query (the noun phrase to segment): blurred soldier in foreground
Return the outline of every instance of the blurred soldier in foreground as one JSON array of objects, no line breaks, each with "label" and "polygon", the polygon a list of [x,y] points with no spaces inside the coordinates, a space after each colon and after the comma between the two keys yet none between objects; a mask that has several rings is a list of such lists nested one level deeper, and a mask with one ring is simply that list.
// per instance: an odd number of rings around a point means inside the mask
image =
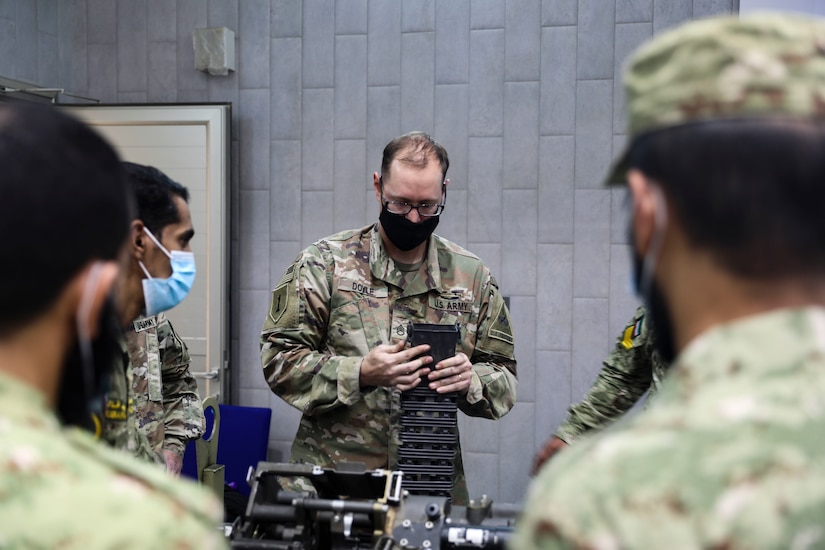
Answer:
[{"label": "blurred soldier in foreground", "polygon": [[197,486],[171,479],[158,469],[95,442],[91,434],[71,424],[90,427],[90,403],[98,403],[110,367],[120,331],[110,296],[119,268],[118,262],[131,219],[126,185],[116,153],[103,139],[84,125],[46,105],[0,104],[0,234],[0,256],[6,260],[0,276],[0,495],[0,546],[7,548],[214,548],[226,545],[218,529],[222,510],[211,494]]},{"label": "blurred soldier in foreground", "polygon": [[644,307],[640,306],[617,340],[614,351],[606,358],[596,380],[581,401],[572,405],[568,410],[566,419],[553,436],[537,454],[534,460],[533,475],[537,473],[545,463],[557,453],[587,433],[605,428],[630,410],[647,391],[649,399],[656,393],[668,367],[661,359],[654,345],[650,322]]},{"label": "blurred soldier in foreground", "polygon": [[194,233],[188,203],[189,191],[154,167],[125,162],[123,166],[137,206],[137,217],[132,221],[128,238],[129,263],[121,275],[117,291],[118,305],[131,321],[123,334],[123,348],[106,397],[102,438],[115,447],[125,449],[136,456],[164,464],[169,474],[178,475],[181,471],[183,456],[188,441],[200,437],[205,429],[202,402],[198,394],[197,382],[189,371],[190,357],[187,347],[162,312],[174,307],[188,294],[195,276],[195,261],[189,245]]},{"label": "blurred soldier in foreground", "polygon": [[825,21],[801,16],[765,14],[698,21],[661,34],[635,52],[625,72],[630,144],[611,177],[627,180],[633,201],[633,242],[639,283],[662,359],[673,364],[655,399],[645,411],[571,447],[546,466],[532,484],[513,548],[805,548],[825,546],[825,306],[825,109]]},{"label": "blurred soldier in foreground", "polygon": [[[401,393],[429,380],[429,388],[439,393],[457,392],[457,407],[467,415],[497,419],[510,411],[516,400],[516,364],[509,312],[492,274],[482,260],[468,251],[434,234],[446,202],[448,158],[445,148],[420,131],[394,138],[384,149],[381,172],[373,173],[375,197],[380,209],[379,222],[360,229],[342,232],[321,240],[305,249],[287,270],[273,292],[270,310],[261,333],[261,355],[265,378],[274,392],[303,413],[292,449],[291,461],[333,468],[341,461],[362,462],[370,469],[396,469],[400,435]],[[461,336],[455,355],[433,364],[429,344],[405,348],[409,322],[460,325]],[[454,504],[467,504],[468,496],[459,447],[454,467],[452,495]]]}]

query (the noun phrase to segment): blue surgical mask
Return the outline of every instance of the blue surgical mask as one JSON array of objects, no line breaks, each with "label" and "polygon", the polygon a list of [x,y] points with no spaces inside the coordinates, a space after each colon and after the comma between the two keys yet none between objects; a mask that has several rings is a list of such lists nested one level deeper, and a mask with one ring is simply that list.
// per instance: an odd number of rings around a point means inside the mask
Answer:
[{"label": "blue surgical mask", "polygon": [[193,252],[175,251],[169,252],[145,226],[144,231],[152,240],[170,259],[172,274],[169,278],[153,278],[142,262],[138,262],[146,277],[142,282],[146,311],[146,315],[151,316],[170,309],[179,304],[188,294],[195,279],[196,269],[194,256]]}]

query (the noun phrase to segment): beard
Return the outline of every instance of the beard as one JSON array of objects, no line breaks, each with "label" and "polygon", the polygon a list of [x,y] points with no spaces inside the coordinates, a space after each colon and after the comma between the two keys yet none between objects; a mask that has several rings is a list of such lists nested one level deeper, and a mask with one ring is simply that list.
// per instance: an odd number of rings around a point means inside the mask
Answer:
[{"label": "beard", "polygon": [[[674,330],[669,308],[653,273],[649,274],[649,281],[644,281],[644,258],[637,253],[634,247],[633,252],[633,278],[637,294],[641,297],[646,309],[646,314],[650,320],[650,333],[654,348],[668,365],[672,364],[676,357]],[[630,242],[636,242],[633,237]]]},{"label": "beard", "polygon": [[94,431],[93,413],[101,408],[103,397],[115,359],[121,348],[119,342],[121,331],[113,300],[109,296],[102,309],[96,338],[89,343],[90,355],[83,354],[79,341],[75,345],[65,361],[58,393],[57,414],[64,425],[71,425]]}]

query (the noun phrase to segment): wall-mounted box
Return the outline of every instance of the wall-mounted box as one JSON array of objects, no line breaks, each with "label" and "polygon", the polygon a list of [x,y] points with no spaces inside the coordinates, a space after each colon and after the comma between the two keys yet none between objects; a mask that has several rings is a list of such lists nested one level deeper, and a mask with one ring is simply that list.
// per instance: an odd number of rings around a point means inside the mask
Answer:
[{"label": "wall-mounted box", "polygon": [[195,29],[193,36],[193,43],[195,55],[195,69],[207,72],[212,75],[228,75],[229,71],[235,71],[236,67],[235,52],[235,32],[226,27],[214,27],[212,28]]}]

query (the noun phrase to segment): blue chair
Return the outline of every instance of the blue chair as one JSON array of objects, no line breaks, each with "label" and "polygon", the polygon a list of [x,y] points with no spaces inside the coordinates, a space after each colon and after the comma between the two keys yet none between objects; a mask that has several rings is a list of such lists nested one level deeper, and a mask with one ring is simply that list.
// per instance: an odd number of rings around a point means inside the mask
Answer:
[{"label": "blue chair", "polygon": [[[246,481],[247,473],[250,467],[256,468],[259,461],[268,461],[268,445],[272,411],[268,408],[219,404],[219,426],[216,464],[224,466],[224,482],[247,497],[252,490]],[[190,441],[185,452],[182,474],[198,481],[197,451],[195,441]],[[210,428],[210,418],[207,413],[207,430],[205,435],[209,436]]]}]

